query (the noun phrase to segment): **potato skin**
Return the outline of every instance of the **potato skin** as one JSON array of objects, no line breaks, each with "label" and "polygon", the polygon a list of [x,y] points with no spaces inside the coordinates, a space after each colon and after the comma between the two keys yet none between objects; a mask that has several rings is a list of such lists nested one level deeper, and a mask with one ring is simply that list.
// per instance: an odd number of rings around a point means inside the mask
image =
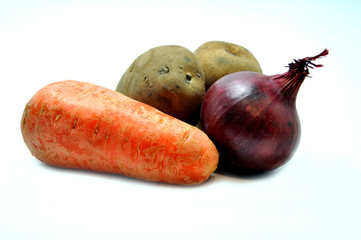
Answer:
[{"label": "potato skin", "polygon": [[136,58],[123,75],[116,88],[117,91],[127,96],[152,106],[167,114],[193,125],[199,121],[201,104],[205,93],[205,77],[200,62],[192,52],[182,46],[174,45],[166,45],[153,48]]},{"label": "potato skin", "polygon": [[210,41],[201,45],[194,53],[199,60],[202,66],[205,76],[206,90],[215,82],[222,77],[226,75],[234,72],[243,71],[251,71],[255,72],[262,73],[262,70],[259,63],[253,54],[247,49],[243,47],[236,44],[231,43],[222,41]]}]

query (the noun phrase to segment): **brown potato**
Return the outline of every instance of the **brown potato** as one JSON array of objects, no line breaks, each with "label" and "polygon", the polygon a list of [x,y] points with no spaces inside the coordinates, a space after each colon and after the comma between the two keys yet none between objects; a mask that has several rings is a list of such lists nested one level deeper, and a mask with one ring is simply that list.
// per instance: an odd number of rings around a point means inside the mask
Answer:
[{"label": "brown potato", "polygon": [[191,51],[183,47],[175,45],[167,45],[153,48],[139,56],[130,66],[126,71],[120,80],[115,91],[152,106],[162,111],[167,114],[194,125],[199,121],[201,104],[205,93],[205,77],[200,62]]},{"label": "brown potato", "polygon": [[211,41],[203,44],[197,49],[194,53],[199,60],[202,66],[205,76],[206,90],[215,82],[222,77],[226,75],[234,72],[243,71],[250,71],[262,73],[260,65],[257,60],[251,52],[245,48],[241,46],[231,43],[220,41]]}]

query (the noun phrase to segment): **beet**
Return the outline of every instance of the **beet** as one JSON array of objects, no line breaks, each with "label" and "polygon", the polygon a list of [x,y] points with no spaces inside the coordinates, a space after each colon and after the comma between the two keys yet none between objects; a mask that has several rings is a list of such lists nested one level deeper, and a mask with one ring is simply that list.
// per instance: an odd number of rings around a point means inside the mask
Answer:
[{"label": "beet", "polygon": [[297,60],[289,64],[289,70],[282,74],[268,76],[254,72],[238,72],[227,75],[215,82],[206,93],[201,109],[201,124],[203,129],[214,142],[220,154],[218,169],[238,173],[255,173],[268,171],[278,168],[289,160],[296,151],[300,138],[300,123],[295,104],[298,91],[305,78],[309,73],[309,68],[323,66],[314,64],[312,61],[329,53],[327,49],[318,55]]}]

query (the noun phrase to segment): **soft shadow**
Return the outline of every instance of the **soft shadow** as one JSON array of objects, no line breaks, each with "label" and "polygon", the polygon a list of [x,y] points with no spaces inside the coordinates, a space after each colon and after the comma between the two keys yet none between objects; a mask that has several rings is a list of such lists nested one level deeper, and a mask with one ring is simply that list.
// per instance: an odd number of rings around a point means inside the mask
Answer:
[{"label": "soft shadow", "polygon": [[270,171],[261,172],[257,172],[239,171],[241,170],[235,171],[227,170],[219,168],[217,169],[215,173],[221,175],[233,178],[247,180],[256,180],[265,179],[273,177],[278,174],[281,170],[281,167]]}]

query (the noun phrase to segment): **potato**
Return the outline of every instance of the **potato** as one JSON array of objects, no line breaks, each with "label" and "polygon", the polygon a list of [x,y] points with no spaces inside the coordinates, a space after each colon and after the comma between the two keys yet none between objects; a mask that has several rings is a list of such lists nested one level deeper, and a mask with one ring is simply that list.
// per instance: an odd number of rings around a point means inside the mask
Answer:
[{"label": "potato", "polygon": [[205,76],[206,90],[215,82],[222,77],[226,75],[234,72],[243,71],[250,71],[262,73],[261,67],[257,60],[251,52],[245,48],[241,46],[231,43],[220,41],[210,41],[201,45],[194,53],[199,60],[202,66]]},{"label": "potato", "polygon": [[193,125],[198,123],[200,116],[200,109],[203,98],[205,94],[205,77],[200,62],[191,51],[183,47],[175,45],[166,45],[153,48],[136,58],[123,75],[120,80],[116,88],[117,91],[129,97],[152,106],[165,113]]}]

